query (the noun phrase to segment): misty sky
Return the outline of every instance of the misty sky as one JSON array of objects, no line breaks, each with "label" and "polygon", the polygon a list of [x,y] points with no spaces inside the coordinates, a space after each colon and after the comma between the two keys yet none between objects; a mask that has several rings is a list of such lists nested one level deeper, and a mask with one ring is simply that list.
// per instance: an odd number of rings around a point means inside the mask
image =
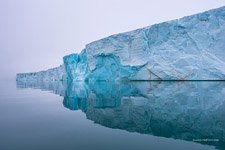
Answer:
[{"label": "misty sky", "polygon": [[58,66],[63,63],[62,58],[64,56],[71,53],[79,52],[84,48],[86,44],[110,35],[122,32],[133,30],[138,28],[165,21],[182,17],[225,5],[225,0],[0,0],[0,66],[1,72],[0,79],[7,78],[14,78],[17,72],[26,72],[39,71]]}]

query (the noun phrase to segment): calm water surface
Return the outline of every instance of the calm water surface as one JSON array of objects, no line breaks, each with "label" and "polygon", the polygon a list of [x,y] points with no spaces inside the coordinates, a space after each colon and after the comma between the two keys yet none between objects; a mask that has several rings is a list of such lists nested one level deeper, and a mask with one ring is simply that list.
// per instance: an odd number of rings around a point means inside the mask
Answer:
[{"label": "calm water surface", "polygon": [[1,82],[0,89],[0,150],[41,150],[48,150],[52,149],[57,150],[96,150],[121,150],[125,149],[134,150],[159,150],[163,149],[184,150],[190,150],[225,149],[225,82],[136,82],[114,83],[107,82],[85,83],[80,82],[74,83],[52,82]]}]

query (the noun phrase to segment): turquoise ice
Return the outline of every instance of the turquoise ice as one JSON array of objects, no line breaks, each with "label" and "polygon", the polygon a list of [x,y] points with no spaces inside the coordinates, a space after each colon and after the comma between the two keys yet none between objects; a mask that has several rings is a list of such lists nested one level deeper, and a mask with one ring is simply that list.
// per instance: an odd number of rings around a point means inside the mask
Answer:
[{"label": "turquoise ice", "polygon": [[36,73],[17,74],[17,80],[80,80],[84,81],[95,80],[110,80],[114,81],[123,80],[225,80],[225,7],[220,7],[222,8],[215,9],[202,13],[154,25],[128,32],[110,36],[106,38],[87,44],[84,49],[80,54],[73,54],[64,57],[64,64],[60,67]]}]

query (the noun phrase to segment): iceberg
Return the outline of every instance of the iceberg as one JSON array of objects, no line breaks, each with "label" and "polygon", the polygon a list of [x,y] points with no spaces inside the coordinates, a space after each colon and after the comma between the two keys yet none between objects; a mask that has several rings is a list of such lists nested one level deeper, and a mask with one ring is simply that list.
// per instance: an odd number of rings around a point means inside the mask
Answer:
[{"label": "iceberg", "polygon": [[49,70],[36,73],[27,73],[17,74],[17,80],[21,80],[25,81],[30,80],[54,80],[93,81],[103,80],[107,81],[134,80],[225,80],[225,7],[222,7],[179,19],[153,25],[132,31],[118,34],[87,44],[80,54],[73,54],[63,57],[64,63],[62,66]]}]

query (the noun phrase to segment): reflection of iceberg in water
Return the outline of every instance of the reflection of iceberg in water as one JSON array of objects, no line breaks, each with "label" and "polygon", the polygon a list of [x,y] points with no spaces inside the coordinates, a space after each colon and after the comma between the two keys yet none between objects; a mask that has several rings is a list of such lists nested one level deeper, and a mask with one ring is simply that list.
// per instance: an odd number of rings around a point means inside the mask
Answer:
[{"label": "reflection of iceberg in water", "polygon": [[[87,118],[97,123],[107,127],[121,129],[131,132],[136,132],[158,136],[175,138],[190,141],[202,139],[202,144],[214,145],[219,149],[223,149],[225,142],[225,82],[128,82],[120,83],[100,82],[88,83],[78,82],[74,83],[52,82],[37,82],[29,83],[17,82],[17,86],[20,88],[38,88],[51,91],[64,97],[63,105],[72,110],[76,110],[81,109],[86,114]],[[216,140],[214,141],[203,141],[205,140]]]}]

